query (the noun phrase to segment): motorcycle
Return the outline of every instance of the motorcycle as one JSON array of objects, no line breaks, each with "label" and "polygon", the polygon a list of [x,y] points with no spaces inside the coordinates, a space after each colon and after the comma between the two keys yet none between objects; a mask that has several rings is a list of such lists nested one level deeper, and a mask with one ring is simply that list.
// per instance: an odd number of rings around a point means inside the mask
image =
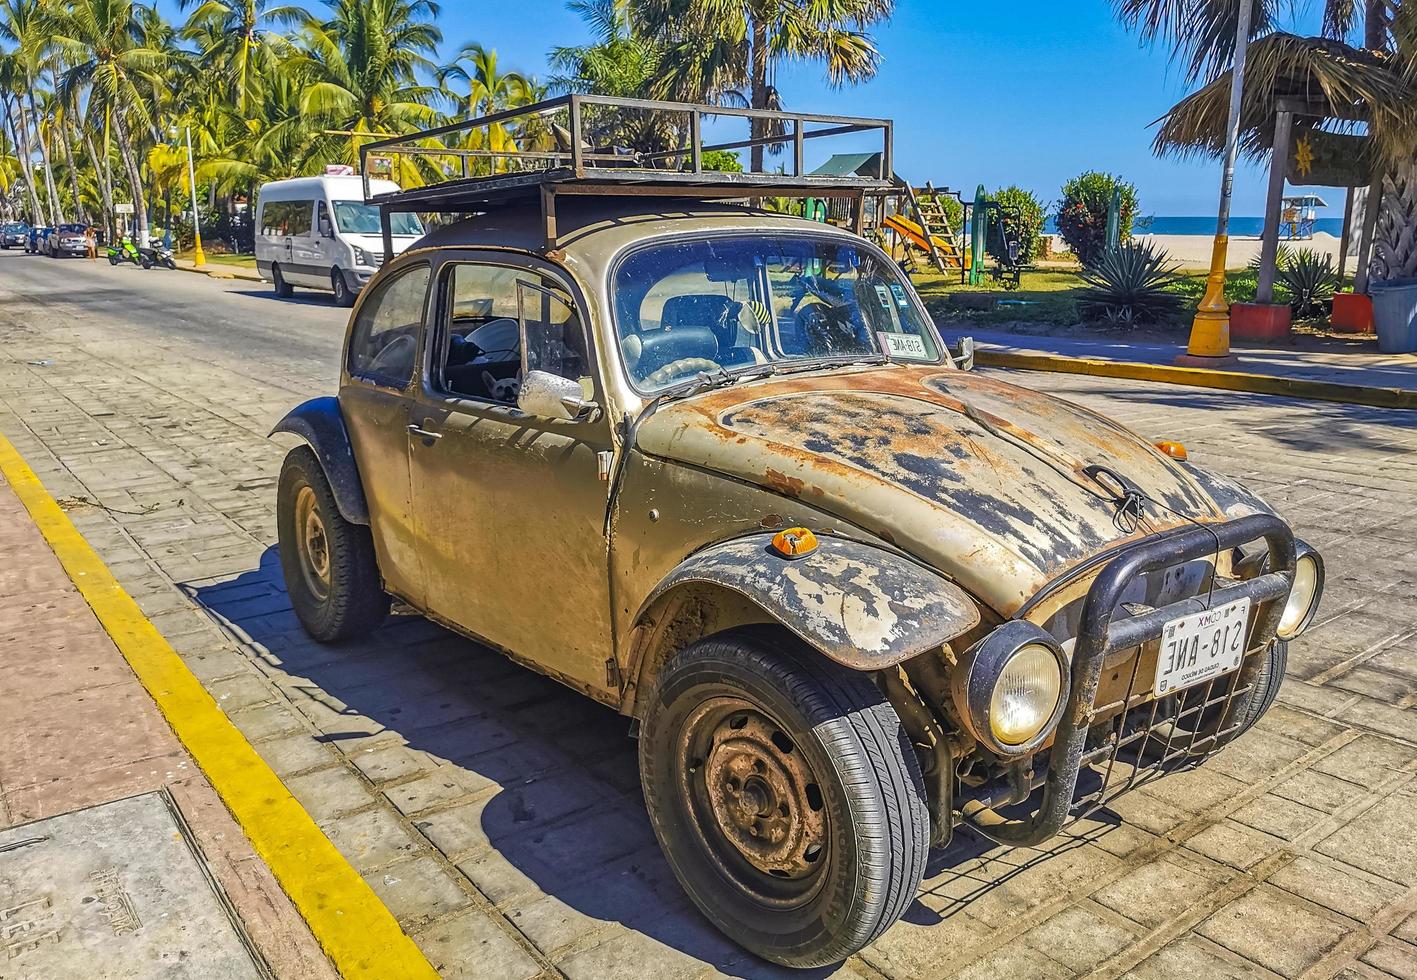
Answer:
[{"label": "motorcycle", "polygon": [[170,270],[177,269],[173,250],[165,245],[162,238],[150,238],[149,247],[139,250],[141,254],[147,261],[145,268],[155,265],[160,265]]},{"label": "motorcycle", "polygon": [[125,236],[116,243],[107,246],[107,257],[111,265],[116,266],[125,261],[129,261],[146,269],[151,269],[153,260],[130,239]]}]

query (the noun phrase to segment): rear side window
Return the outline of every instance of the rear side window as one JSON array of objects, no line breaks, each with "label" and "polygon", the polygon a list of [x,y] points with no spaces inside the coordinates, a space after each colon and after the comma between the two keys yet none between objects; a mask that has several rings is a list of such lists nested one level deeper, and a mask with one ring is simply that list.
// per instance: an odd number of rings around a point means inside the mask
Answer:
[{"label": "rear side window", "polygon": [[261,234],[274,237],[307,235],[311,228],[311,218],[314,206],[314,200],[303,201],[274,201],[263,204],[261,212]]},{"label": "rear side window", "polygon": [[423,327],[430,274],[429,266],[421,264],[371,286],[372,291],[361,303],[349,344],[349,373],[381,384],[403,388],[412,378],[419,335]]}]

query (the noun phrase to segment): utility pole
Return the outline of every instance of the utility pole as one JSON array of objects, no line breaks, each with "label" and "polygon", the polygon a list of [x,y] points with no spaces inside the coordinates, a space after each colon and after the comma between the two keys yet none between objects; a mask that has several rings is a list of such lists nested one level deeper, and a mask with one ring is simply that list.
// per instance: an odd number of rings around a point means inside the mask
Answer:
[{"label": "utility pole", "polygon": [[1234,62],[1232,73],[1225,156],[1216,234],[1206,292],[1195,315],[1186,353],[1177,358],[1177,363],[1189,366],[1220,367],[1235,362],[1229,344],[1230,312],[1225,295],[1230,219],[1239,140],[1242,101],[1250,31],[1255,0],[1240,0]]},{"label": "utility pole", "polygon": [[206,266],[206,259],[202,247],[199,222],[197,190],[195,182],[195,172],[190,129],[190,124],[185,129],[189,171],[189,179],[193,217],[195,247],[194,252],[194,265],[199,268]]}]

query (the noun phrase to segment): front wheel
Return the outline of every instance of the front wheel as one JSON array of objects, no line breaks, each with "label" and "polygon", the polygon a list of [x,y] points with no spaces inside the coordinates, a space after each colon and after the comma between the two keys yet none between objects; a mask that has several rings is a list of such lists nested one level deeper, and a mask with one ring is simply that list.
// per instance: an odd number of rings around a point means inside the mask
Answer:
[{"label": "front wheel", "polygon": [[119,263],[119,256],[112,254],[108,254],[108,260],[110,265],[116,267]]},{"label": "front wheel", "polygon": [[352,307],[355,301],[355,293],[349,286],[344,274],[339,268],[333,268],[331,275],[332,287],[336,305],[346,308]]},{"label": "front wheel", "polygon": [[169,270],[176,270],[177,266],[174,259],[169,257],[162,260],[162,263],[165,268]]},{"label": "front wheel", "polygon": [[680,883],[697,906],[723,932],[761,958],[803,969],[837,963],[876,939],[905,912],[916,894],[927,861],[930,830],[926,796],[918,762],[897,713],[868,677],[825,660],[792,639],[765,629],[720,635],[689,646],[666,663],[651,693],[639,740],[640,773],[646,804],[656,835]]},{"label": "front wheel", "polygon": [[280,298],[290,298],[293,294],[293,289],[286,280],[279,264],[272,265],[272,280],[273,290],[276,296]]},{"label": "front wheel", "polygon": [[390,599],[383,589],[369,527],[348,522],[340,515],[330,486],[316,455],[308,446],[298,446],[287,455],[278,483],[277,524],[282,570],[291,604],[303,628],[315,641],[332,642],[359,636],[374,630],[389,613]]}]

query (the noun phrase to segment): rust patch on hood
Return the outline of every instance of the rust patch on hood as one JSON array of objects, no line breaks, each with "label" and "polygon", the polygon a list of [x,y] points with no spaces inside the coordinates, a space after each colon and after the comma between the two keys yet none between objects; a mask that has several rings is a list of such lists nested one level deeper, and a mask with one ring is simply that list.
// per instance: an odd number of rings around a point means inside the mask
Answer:
[{"label": "rust patch on hood", "polygon": [[[947,369],[893,366],[805,377],[774,378],[715,391],[665,407],[645,424],[639,442],[647,452],[716,470],[807,501],[883,536],[950,575],[1006,615],[1066,568],[1131,537],[1194,520],[1223,520],[1223,513],[1187,472],[1130,431],[1084,408],[997,380]],[[1150,508],[1149,521],[1133,533],[1117,527],[1113,498],[1082,473],[1086,466],[1102,464],[1132,481],[1161,506]]]}]

